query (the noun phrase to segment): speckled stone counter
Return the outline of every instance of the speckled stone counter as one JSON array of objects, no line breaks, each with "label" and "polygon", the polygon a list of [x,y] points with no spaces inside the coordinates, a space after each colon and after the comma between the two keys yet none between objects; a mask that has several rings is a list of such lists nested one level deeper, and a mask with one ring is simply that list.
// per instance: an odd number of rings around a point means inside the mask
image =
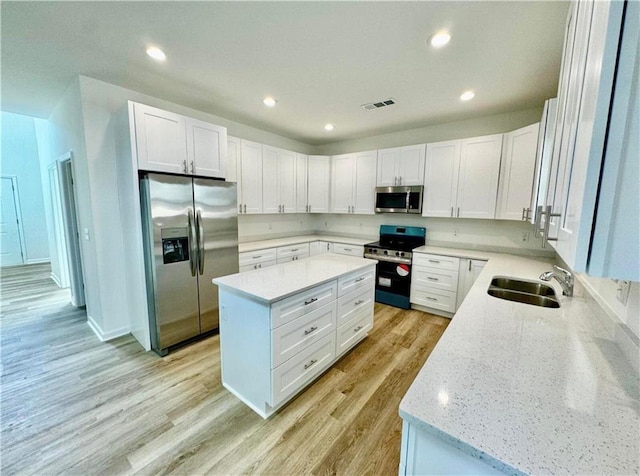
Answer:
[{"label": "speckled stone counter", "polygon": [[308,243],[314,241],[336,242],[346,244],[362,246],[366,244],[377,240],[377,238],[362,238],[344,237],[332,235],[303,235],[272,239],[240,243],[239,246],[239,252],[248,252],[270,248],[293,245],[301,243]]},{"label": "speckled stone counter", "polygon": [[552,269],[550,263],[543,260],[493,253],[447,249],[426,246],[414,251],[489,260],[487,264],[400,404],[400,415],[404,420],[507,473],[548,474],[638,474],[640,470],[640,423],[639,380],[637,371],[615,343],[615,328],[586,297],[564,297],[556,280],[551,282],[561,302],[560,309],[550,309],[498,299],[486,294],[492,276],[503,275],[536,280],[542,272]]},{"label": "speckled stone counter", "polygon": [[277,265],[252,271],[230,275],[214,279],[213,283],[228,290],[235,292],[265,303],[271,303],[328,281],[335,279],[340,276],[376,265],[377,261],[363,258],[328,253],[300,260]]}]

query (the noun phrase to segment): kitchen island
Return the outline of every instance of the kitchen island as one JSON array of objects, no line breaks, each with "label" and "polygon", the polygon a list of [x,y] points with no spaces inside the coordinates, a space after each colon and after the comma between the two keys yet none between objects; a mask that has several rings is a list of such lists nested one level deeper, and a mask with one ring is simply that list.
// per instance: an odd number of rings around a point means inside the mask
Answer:
[{"label": "kitchen island", "polygon": [[609,318],[577,281],[575,297],[564,297],[558,282],[545,283],[553,286],[562,306],[557,309],[539,307],[495,298],[486,293],[492,278],[499,274],[537,281],[541,273],[551,269],[551,264],[544,260],[494,253],[437,248],[426,246],[413,251],[487,260],[486,264],[440,340],[401,402],[399,412],[403,422],[400,474],[639,474],[640,432],[637,340],[622,334],[620,326]]},{"label": "kitchen island", "polygon": [[270,267],[213,279],[219,290],[221,364],[223,386],[264,418],[269,417],[308,385],[345,353],[364,338],[373,325],[375,270],[376,260],[332,254],[325,254]]}]

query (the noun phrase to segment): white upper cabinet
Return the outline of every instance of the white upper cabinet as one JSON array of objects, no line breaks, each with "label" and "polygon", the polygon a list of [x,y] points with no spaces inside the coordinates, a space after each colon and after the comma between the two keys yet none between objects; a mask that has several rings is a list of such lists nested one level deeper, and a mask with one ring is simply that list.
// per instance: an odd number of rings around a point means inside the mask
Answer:
[{"label": "white upper cabinet", "polygon": [[227,136],[227,166],[226,181],[238,183],[237,189],[240,190],[240,184],[238,178],[238,170],[240,158],[240,139],[232,136]]},{"label": "white upper cabinet", "polygon": [[329,213],[330,200],[331,160],[329,156],[312,156],[308,157],[307,165],[308,167],[308,178],[308,212],[313,213]]},{"label": "white upper cabinet", "polygon": [[182,174],[187,172],[187,155],[186,118],[180,115],[134,102],[134,116],[136,149],[139,169],[143,170]]},{"label": "white upper cabinet", "polygon": [[308,206],[308,192],[307,188],[308,178],[308,156],[303,154],[298,153],[295,160],[296,178],[296,191],[295,202],[296,204],[295,209],[297,213],[304,213],[309,211]]},{"label": "white upper cabinet", "polygon": [[423,185],[426,144],[417,145],[387,149],[378,150],[377,175],[377,186],[408,186]]},{"label": "white upper cabinet", "polygon": [[539,122],[508,133],[504,134],[499,188],[498,193],[498,204],[496,214],[496,219],[513,220],[528,220],[530,213],[532,191],[536,166],[537,150],[539,130]]},{"label": "white upper cabinet", "polygon": [[186,118],[187,140],[187,157],[190,173],[195,175],[220,178],[226,178],[227,152],[227,133],[226,128],[192,118]]},{"label": "white upper cabinet", "polygon": [[245,140],[241,140],[240,165],[238,172],[241,194],[238,199],[239,210],[244,214],[257,214],[262,213],[262,185],[263,181],[262,154],[262,145],[258,143]]},{"label": "white upper cabinet", "polygon": [[423,197],[423,216],[495,219],[495,213],[502,144],[502,134],[459,140],[428,144],[425,172],[425,189]]},{"label": "white upper cabinet", "polygon": [[539,225],[539,216],[540,211],[537,207],[544,207],[546,204],[547,191],[548,191],[554,140],[557,106],[557,99],[553,98],[546,101],[540,123],[538,139],[536,165],[536,169],[534,173],[534,183],[532,191],[530,222]]},{"label": "white upper cabinet", "polygon": [[296,154],[292,152],[264,145],[263,147],[262,182],[262,212],[266,214],[275,213],[296,213],[296,208],[295,203],[296,191],[295,187],[296,183],[296,175],[295,171],[296,159]]},{"label": "white upper cabinet", "polygon": [[[609,126],[616,63],[624,60],[618,53],[625,2],[585,0],[573,3],[569,16],[558,93],[558,112],[552,161],[552,170],[547,201],[551,209],[545,220],[545,240],[551,243],[563,260],[576,272],[588,271],[589,256],[593,248],[591,239],[599,192],[603,190],[600,180],[604,159],[607,133],[612,134]],[[626,216],[626,204],[621,203],[615,212]],[[607,274],[615,276],[616,270],[610,268]]]},{"label": "white upper cabinet", "polygon": [[227,157],[227,135],[226,128],[138,103],[133,103],[138,168],[142,170],[225,178]]},{"label": "white upper cabinet", "polygon": [[374,214],[377,161],[377,151],[368,151],[351,154],[347,154],[331,157],[331,205],[330,209],[332,213]]}]

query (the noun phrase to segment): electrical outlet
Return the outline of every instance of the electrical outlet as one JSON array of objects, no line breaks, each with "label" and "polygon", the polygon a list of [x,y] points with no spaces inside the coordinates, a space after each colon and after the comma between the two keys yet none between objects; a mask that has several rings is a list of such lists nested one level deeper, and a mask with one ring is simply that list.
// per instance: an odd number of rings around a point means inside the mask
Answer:
[{"label": "electrical outlet", "polygon": [[617,283],[618,285],[616,293],[616,297],[618,301],[624,305],[626,305],[628,300],[630,285],[630,281],[619,280]]},{"label": "electrical outlet", "polygon": [[530,234],[527,232],[523,232],[521,235],[521,241],[524,242],[528,242],[529,240]]}]

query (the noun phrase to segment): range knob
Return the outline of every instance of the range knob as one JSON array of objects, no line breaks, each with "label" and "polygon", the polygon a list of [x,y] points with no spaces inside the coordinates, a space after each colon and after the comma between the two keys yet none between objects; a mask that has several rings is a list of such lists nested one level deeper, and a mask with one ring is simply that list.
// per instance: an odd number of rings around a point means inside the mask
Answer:
[{"label": "range knob", "polygon": [[400,256],[400,252],[398,251],[396,251],[395,255],[398,256]]},{"label": "range knob", "polygon": [[405,256],[405,252],[401,252],[400,255],[400,256],[404,257]]},{"label": "range knob", "polygon": [[388,251],[386,250],[384,250],[384,255],[388,255]]}]

